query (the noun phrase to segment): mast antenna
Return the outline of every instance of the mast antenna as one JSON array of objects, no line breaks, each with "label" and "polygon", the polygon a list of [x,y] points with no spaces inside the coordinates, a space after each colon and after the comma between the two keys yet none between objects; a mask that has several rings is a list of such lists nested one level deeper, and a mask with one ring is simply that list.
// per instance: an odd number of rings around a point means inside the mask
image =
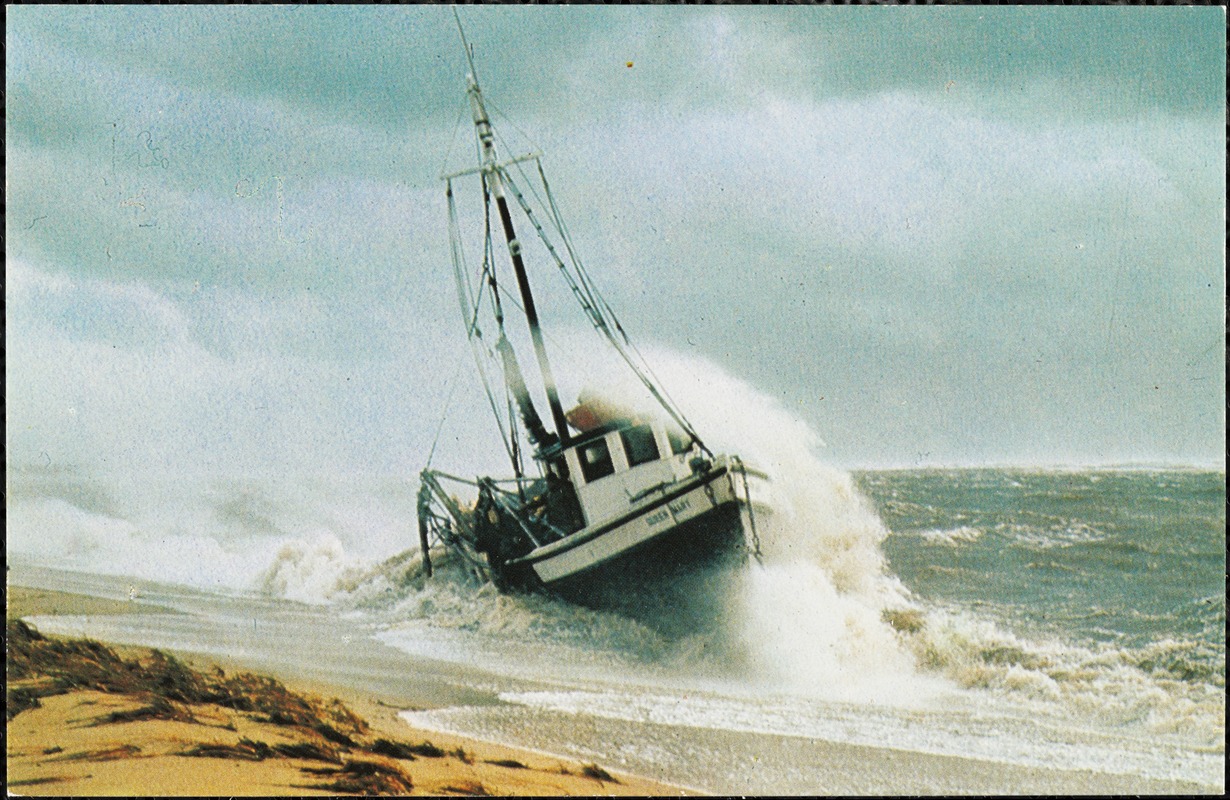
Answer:
[{"label": "mast antenna", "polygon": [[452,8],[468,64],[470,73],[477,83],[477,74],[474,63],[472,46],[468,44],[456,5]]},{"label": "mast antenna", "polygon": [[[465,36],[458,11],[454,6],[454,14],[470,68],[467,91],[481,151],[479,172],[483,174],[485,183],[496,204],[521,297],[522,303],[556,431],[556,437],[549,437],[534,412],[519,369],[512,358],[506,358],[505,374],[506,380],[522,408],[531,437],[540,450],[557,443],[564,447],[569,442],[568,423],[558,396],[558,391],[546,350],[536,308],[523,261],[521,245],[516,235],[503,186],[509,180],[502,164],[497,159],[494,134],[484,104],[474,68],[472,53]],[[511,346],[506,352],[511,356]]]}]

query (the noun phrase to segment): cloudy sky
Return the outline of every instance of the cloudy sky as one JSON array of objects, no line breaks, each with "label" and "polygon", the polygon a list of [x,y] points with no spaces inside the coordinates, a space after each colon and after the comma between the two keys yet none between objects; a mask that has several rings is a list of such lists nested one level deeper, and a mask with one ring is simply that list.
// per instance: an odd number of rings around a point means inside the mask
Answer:
[{"label": "cloudy sky", "polygon": [[[1224,462],[1225,14],[1220,8],[467,7],[462,11],[482,82],[510,149],[540,148],[575,240],[593,274],[644,350],[746,383],[818,433],[824,458],[838,466],[980,463]],[[450,9],[439,7],[9,7],[7,28],[6,313],[7,438],[9,463],[143,471],[373,470],[412,474],[423,465],[452,386],[454,411],[441,447],[464,447],[482,409],[457,313],[450,268],[442,171],[467,167],[474,147],[465,112],[463,56]],[[577,358],[581,318],[559,308],[548,263],[530,265],[563,373]]]}]

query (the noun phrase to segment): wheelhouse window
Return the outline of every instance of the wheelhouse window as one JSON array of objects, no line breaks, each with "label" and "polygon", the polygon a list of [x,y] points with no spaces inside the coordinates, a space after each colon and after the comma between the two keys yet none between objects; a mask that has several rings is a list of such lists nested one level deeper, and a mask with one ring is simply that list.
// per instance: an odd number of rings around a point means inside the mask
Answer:
[{"label": "wheelhouse window", "polygon": [[606,476],[613,474],[614,468],[610,452],[605,439],[599,439],[578,449],[583,477],[587,483],[592,482]]},{"label": "wheelhouse window", "polygon": [[630,467],[660,459],[660,455],[653,431],[647,424],[622,430],[620,434]]}]

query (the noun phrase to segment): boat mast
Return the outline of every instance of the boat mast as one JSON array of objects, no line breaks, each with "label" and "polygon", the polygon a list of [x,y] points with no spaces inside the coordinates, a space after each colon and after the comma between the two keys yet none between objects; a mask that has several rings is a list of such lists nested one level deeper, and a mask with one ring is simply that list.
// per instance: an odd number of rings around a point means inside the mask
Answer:
[{"label": "boat mast", "polygon": [[482,99],[481,91],[476,80],[472,57],[462,31],[462,38],[470,68],[467,81],[472,114],[482,152],[482,170],[490,190],[495,199],[517,281],[535,352],[542,375],[553,419],[561,447],[568,444],[568,427],[546,351],[534,300],[521,254],[521,246],[516,236],[504,190],[501,166],[498,162],[494,142],[494,135]]}]

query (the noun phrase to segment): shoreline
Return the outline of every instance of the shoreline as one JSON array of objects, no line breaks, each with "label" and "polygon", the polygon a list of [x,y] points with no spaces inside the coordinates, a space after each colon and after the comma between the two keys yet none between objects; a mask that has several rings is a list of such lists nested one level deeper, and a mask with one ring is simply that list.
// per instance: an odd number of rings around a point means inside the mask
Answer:
[{"label": "shoreline", "polygon": [[[338,698],[382,736],[408,742],[430,741],[445,752],[464,751],[469,759],[452,759],[445,777],[421,779],[412,793],[457,793],[459,779],[493,794],[589,795],[598,794],[682,795],[707,793],[756,794],[772,782],[771,774],[742,791],[704,782],[704,773],[655,780],[636,776],[653,775],[653,762],[599,767],[620,781],[615,784],[584,776],[585,761],[535,747],[533,734],[508,744],[414,725],[400,716],[401,711],[427,711],[490,701],[485,690],[462,668],[413,660],[391,679],[372,684],[369,678],[353,678],[335,670],[314,673],[285,658],[271,662],[266,654],[251,651],[235,656],[215,656],[167,646],[168,651],[196,670],[250,671],[274,676],[292,690],[319,697]],[[707,730],[699,732],[721,751],[756,753],[746,767],[759,773],[773,762],[791,764],[813,776],[814,789],[807,794],[1221,794],[1216,785],[1086,770],[1025,766],[962,756],[940,755],[865,745],[807,740],[807,748],[798,748],[799,739]],[[182,612],[150,605],[142,600],[117,600],[69,592],[10,585],[7,615],[30,616]],[[27,785],[18,788],[30,794],[150,794],[149,785],[131,778],[114,789],[58,784]],[[283,775],[277,787],[255,774],[244,778],[238,786],[162,793],[277,795],[291,791],[293,775]],[[634,741],[652,732],[651,722],[638,727],[596,717],[585,719],[595,741],[614,743]],[[10,778],[23,779],[14,773],[14,728],[10,722],[9,755]],[[125,656],[150,652],[148,647],[115,646]],[[238,776],[250,765],[220,762]],[[502,768],[497,765],[514,761],[533,769]],[[426,758],[410,764],[411,769],[424,767]],[[523,782],[532,776],[538,781],[532,788]],[[208,763],[211,759],[176,759]],[[293,784],[295,794],[306,790]]]},{"label": "shoreline", "polygon": [[[28,795],[186,795],[389,794],[539,796],[645,795],[666,796],[697,794],[690,790],[573,759],[413,727],[398,716],[403,707],[338,684],[247,673],[241,660],[172,653],[170,670],[157,650],[135,646],[93,646],[88,640],[40,634],[36,628],[9,625],[10,655],[33,647],[54,652],[55,662],[6,682],[11,716],[6,723],[9,789]],[[5,622],[40,616],[177,612],[141,604],[9,584]],[[168,674],[187,684],[198,678],[240,685],[245,692],[272,697],[274,712],[261,715],[238,710],[233,699],[210,703],[192,697],[173,702],[141,685],[124,687],[136,664],[161,668],[155,683],[166,683]],[[73,689],[50,687],[66,668],[89,673],[105,691],[72,674]],[[297,725],[276,718],[306,704],[319,714]]]}]

